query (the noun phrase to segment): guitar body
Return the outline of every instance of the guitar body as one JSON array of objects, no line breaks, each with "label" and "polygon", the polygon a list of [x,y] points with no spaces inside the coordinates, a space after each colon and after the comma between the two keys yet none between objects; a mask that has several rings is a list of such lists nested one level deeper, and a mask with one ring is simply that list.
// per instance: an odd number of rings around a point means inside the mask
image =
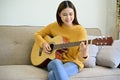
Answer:
[{"label": "guitar body", "polygon": [[[52,50],[50,54],[49,52],[49,54],[44,52],[42,49],[43,48],[39,48],[41,47],[35,42],[32,49],[31,56],[31,61],[34,66],[44,67],[48,65],[46,64],[50,63],[48,62],[56,58],[56,54],[55,56],[56,50]],[[63,37],[59,36],[57,36],[53,38],[52,38],[48,36],[46,36],[45,39],[50,45],[51,43],[54,44],[58,44],[63,43]]]}]

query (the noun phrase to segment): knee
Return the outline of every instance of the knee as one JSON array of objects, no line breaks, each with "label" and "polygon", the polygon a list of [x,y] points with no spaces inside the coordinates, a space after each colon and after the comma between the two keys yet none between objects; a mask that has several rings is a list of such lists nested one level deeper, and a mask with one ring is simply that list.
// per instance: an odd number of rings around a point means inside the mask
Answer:
[{"label": "knee", "polygon": [[62,63],[62,61],[58,59],[53,59],[55,60],[50,61],[47,66],[47,67],[49,71],[56,66],[63,64]]},{"label": "knee", "polygon": [[58,59],[54,59],[52,62],[52,67],[53,65],[56,66],[63,64],[62,63],[62,61]]},{"label": "knee", "polygon": [[48,65],[53,65],[51,66],[58,64],[58,63],[62,63],[61,60],[57,59],[53,59],[55,60],[50,61]]}]

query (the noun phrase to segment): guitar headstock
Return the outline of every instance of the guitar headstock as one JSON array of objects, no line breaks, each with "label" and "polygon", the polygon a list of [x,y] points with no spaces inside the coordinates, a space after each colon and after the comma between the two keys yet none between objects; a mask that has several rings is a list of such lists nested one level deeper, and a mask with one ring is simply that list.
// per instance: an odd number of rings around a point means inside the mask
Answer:
[{"label": "guitar headstock", "polygon": [[103,38],[97,38],[92,40],[92,44],[95,44],[97,46],[110,45],[112,45],[113,42],[113,38],[111,37],[105,37]]}]

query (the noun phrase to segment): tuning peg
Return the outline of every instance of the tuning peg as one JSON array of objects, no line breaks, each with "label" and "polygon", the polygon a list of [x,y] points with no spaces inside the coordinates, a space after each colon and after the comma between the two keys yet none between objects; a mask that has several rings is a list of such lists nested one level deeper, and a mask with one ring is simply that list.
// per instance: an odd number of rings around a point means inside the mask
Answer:
[{"label": "tuning peg", "polygon": [[[103,43],[106,45],[107,45],[107,42]],[[107,39],[107,38],[106,37],[106,39]]]},{"label": "tuning peg", "polygon": [[101,41],[100,45],[102,46],[103,44]]},{"label": "tuning peg", "polygon": [[96,44],[99,45],[98,41]]}]

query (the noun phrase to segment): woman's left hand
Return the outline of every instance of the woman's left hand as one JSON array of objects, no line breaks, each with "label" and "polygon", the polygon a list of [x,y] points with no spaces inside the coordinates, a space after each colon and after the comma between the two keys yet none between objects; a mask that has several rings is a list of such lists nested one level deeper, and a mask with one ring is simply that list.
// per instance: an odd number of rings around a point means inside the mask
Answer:
[{"label": "woman's left hand", "polygon": [[81,53],[83,58],[86,57],[88,57],[88,43],[87,40],[85,45],[85,42],[81,42],[80,45],[80,51]]}]

